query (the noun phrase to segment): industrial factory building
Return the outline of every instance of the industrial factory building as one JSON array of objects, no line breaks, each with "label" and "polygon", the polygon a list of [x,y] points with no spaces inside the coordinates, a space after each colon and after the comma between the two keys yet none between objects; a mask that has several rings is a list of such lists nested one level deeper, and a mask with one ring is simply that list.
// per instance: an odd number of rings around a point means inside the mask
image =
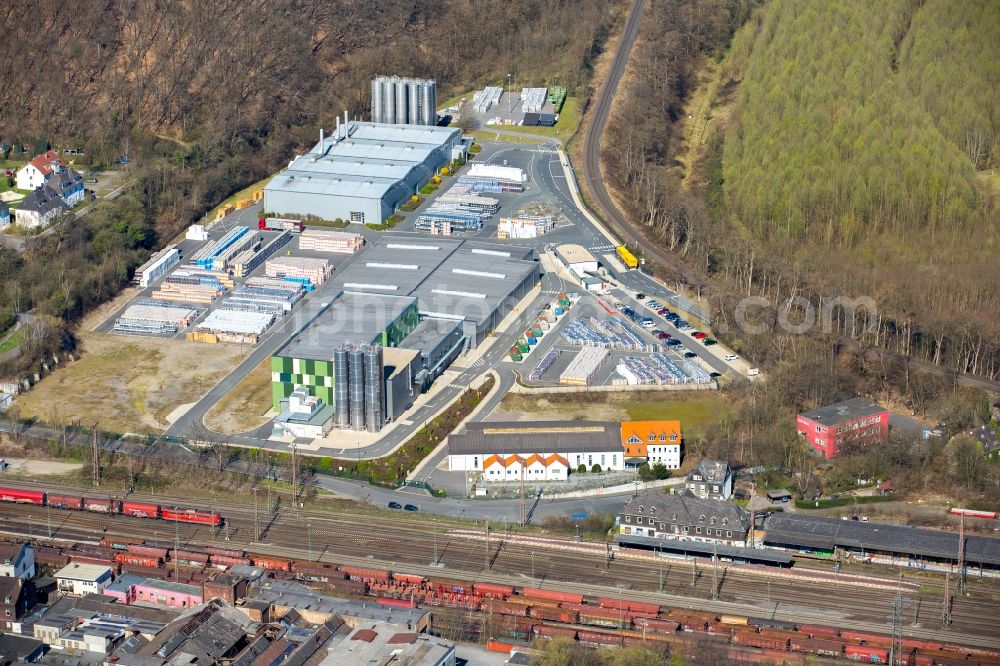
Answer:
[{"label": "industrial factory building", "polygon": [[451,162],[453,149],[461,148],[461,129],[398,124],[339,121],[333,136],[320,135],[320,140],[309,153],[294,160],[287,169],[273,177],[264,188],[264,209],[277,216],[313,216],[330,221],[338,219],[355,223],[381,223],[422,186],[441,168]]},{"label": "industrial factory building", "polygon": [[382,238],[366,251],[362,261],[355,261],[336,277],[338,286],[346,291],[417,297],[420,316],[460,322],[463,333],[473,347],[481,343],[496,326],[535,285],[539,278],[539,265],[531,248],[446,239],[422,240],[395,240]]},{"label": "industrial factory building", "polygon": [[430,80],[381,76],[374,79],[371,84],[371,101],[372,121],[376,123],[421,125],[430,126],[437,124],[436,103],[436,81]]}]

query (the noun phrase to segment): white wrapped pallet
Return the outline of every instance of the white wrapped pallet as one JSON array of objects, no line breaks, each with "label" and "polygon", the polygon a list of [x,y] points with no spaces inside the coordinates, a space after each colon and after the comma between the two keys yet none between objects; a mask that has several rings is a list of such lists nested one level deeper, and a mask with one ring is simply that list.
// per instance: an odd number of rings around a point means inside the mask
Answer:
[{"label": "white wrapped pallet", "polygon": [[609,357],[609,351],[601,347],[583,347],[570,363],[560,376],[560,384],[578,386],[589,386],[597,372]]}]

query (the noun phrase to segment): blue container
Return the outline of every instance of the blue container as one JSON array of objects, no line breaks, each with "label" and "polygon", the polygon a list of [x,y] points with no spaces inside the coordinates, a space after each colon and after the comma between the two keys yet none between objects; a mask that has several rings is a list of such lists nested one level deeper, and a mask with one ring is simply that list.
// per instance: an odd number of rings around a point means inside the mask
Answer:
[{"label": "blue container", "polygon": [[557,316],[560,316],[564,314],[564,309],[561,307],[556,307],[554,311]]},{"label": "blue container", "polygon": [[533,337],[528,337],[526,342],[530,345],[534,345],[537,344],[537,338]]}]

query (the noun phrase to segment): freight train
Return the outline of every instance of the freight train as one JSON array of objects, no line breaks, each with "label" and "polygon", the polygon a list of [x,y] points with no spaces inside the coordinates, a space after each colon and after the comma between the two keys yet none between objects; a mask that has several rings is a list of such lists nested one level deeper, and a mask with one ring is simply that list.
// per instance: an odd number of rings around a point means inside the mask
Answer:
[{"label": "freight train", "polygon": [[0,487],[0,501],[45,506],[56,508],[133,516],[142,518],[155,519],[219,526],[223,524],[222,516],[213,511],[206,511],[189,508],[162,506],[158,504],[106,498],[97,498],[74,495],[62,495],[40,491],[8,488]]},{"label": "freight train", "polygon": [[[673,654],[696,657],[706,644],[716,645],[734,661],[800,664],[813,657],[829,657],[886,664],[892,639],[886,634],[763,618],[666,607],[657,604],[613,597],[593,597],[557,590],[399,573],[386,569],[284,558],[229,548],[189,545],[176,549],[124,538],[105,536],[99,545],[77,544],[66,550],[36,545],[36,562],[62,566],[71,560],[108,564],[118,573],[125,571],[152,578],[179,576],[178,582],[200,583],[210,578],[213,570],[227,570],[238,563],[263,568],[269,577],[302,582],[321,591],[358,597],[374,597],[378,605],[408,608],[440,607],[483,612],[491,617],[494,634],[489,643],[496,650],[538,639],[565,637],[590,646],[640,646],[669,648]],[[906,666],[952,666],[960,660],[964,666],[1000,666],[1000,653],[934,641],[905,638],[901,642]]]}]

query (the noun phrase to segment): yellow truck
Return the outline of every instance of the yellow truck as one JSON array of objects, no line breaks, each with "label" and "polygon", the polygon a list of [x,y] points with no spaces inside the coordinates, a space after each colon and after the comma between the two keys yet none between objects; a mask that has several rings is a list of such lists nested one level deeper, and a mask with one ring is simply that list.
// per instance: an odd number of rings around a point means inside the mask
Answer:
[{"label": "yellow truck", "polygon": [[624,246],[618,246],[616,249],[618,256],[626,266],[628,269],[634,269],[638,268],[638,259]]}]

